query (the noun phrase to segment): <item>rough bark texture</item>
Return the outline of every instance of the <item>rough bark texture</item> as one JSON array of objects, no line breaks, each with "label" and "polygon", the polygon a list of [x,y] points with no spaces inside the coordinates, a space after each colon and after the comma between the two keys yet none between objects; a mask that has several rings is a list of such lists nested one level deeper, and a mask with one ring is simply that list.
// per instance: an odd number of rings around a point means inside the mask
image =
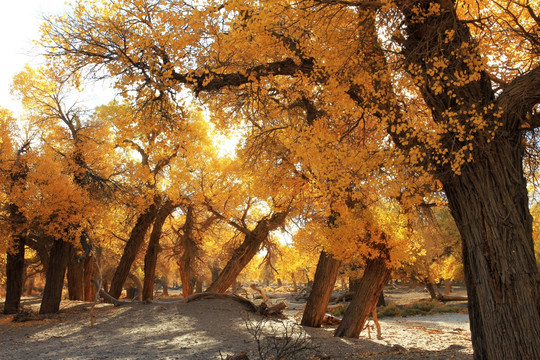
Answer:
[{"label": "rough bark texture", "polygon": [[84,293],[84,301],[91,302],[96,301],[96,287],[91,281],[99,277],[99,273],[98,269],[96,265],[94,256],[90,255],[84,259],[84,275],[83,279]]},{"label": "rough bark texture", "polygon": [[329,254],[324,251],[322,251],[319,258],[311,292],[308,298],[301,322],[303,326],[317,327],[321,326],[325,314],[327,309],[338,273],[341,262]]},{"label": "rough bark texture", "polygon": [[[418,70],[419,89],[436,123],[448,125],[447,112],[457,113],[494,106],[503,111],[500,118],[490,112],[483,115],[487,127],[493,131],[493,139],[487,131],[470,132],[473,139],[472,161],[462,166],[460,175],[447,165],[435,167],[434,172],[442,183],[449,201],[449,206],[462,237],[464,269],[467,282],[469,315],[475,359],[540,359],[540,302],[538,269],[536,268],[532,235],[532,220],[528,208],[527,185],[522,169],[523,145],[521,130],[527,115],[540,101],[540,67],[535,68],[517,78],[496,95],[486,72],[469,66],[467,59],[480,58],[473,46],[475,42],[466,24],[458,19],[453,0],[419,0],[411,2],[402,1],[406,38],[403,49],[407,65]],[[456,85],[450,80],[442,83],[441,91],[433,91],[433,76],[429,74],[430,66],[427,62],[436,58],[448,59],[448,65],[436,75],[452,79],[454,74],[459,71],[475,79],[463,86]],[[451,153],[455,146],[466,145],[450,130],[441,137],[440,145]],[[434,1],[441,9],[419,22],[417,13],[429,9]],[[465,115],[455,118],[465,130],[471,127],[470,118]],[[442,34],[451,32],[455,35],[451,41],[446,41]]]},{"label": "rough bark texture", "polygon": [[183,296],[185,298],[193,294],[193,286],[194,270],[193,268],[195,256],[197,255],[198,249],[197,243],[195,242],[194,231],[194,212],[192,206],[188,206],[186,213],[186,219],[182,230],[183,230],[180,241],[183,252],[177,262],[179,266],[180,275],[182,284]]},{"label": "rough bark texture", "polygon": [[253,231],[245,230],[245,237],[243,243],[234,251],[233,255],[217,279],[210,286],[206,291],[209,292],[223,293],[232,285],[238,275],[259,250],[264,241],[266,240],[270,232],[276,229],[284,224],[287,214],[286,212],[279,212],[266,219],[260,220]]},{"label": "rough bark texture", "polygon": [[153,300],[155,276],[155,271],[157,263],[157,257],[160,250],[159,242],[162,234],[162,229],[166,219],[170,215],[174,208],[171,201],[167,200],[160,208],[154,220],[153,226],[144,260],[144,276],[142,294],[142,300]]},{"label": "rough bark texture", "polygon": [[73,248],[72,250],[71,258],[68,264],[67,275],[68,292],[68,296],[70,300],[84,300],[84,262],[78,262],[78,256]]},{"label": "rough bark texture", "polygon": [[357,338],[364,327],[364,325],[373,309],[375,308],[385,284],[390,275],[391,270],[387,265],[387,256],[380,256],[374,259],[367,259],[366,266],[363,276],[353,298],[346,311],[340,324],[333,335],[339,337],[348,337]]},{"label": "rough bark texture", "polygon": [[67,266],[69,261],[72,248],[72,244],[61,240],[56,240],[53,245],[50,251],[50,259],[46,279],[40,311],[41,314],[56,313],[59,309],[62,296],[62,290]]},{"label": "rough bark texture", "polygon": [[25,241],[24,237],[19,237],[14,240],[14,244],[13,251],[7,251],[6,278],[6,296],[4,308],[4,314],[10,314],[17,313],[20,309],[20,301],[23,289],[23,282],[25,269],[24,265],[25,245]]},{"label": "rough bark texture", "polygon": [[145,236],[155,217],[157,212],[157,206],[153,203],[146,211],[139,216],[127,242],[125,246],[123,254],[111,281],[109,294],[118,299],[121,295],[123,286],[129,274],[132,265],[140,249],[144,242]]},{"label": "rough bark texture", "polygon": [[498,148],[493,150],[492,157],[481,161],[465,170],[462,176],[453,178],[443,183],[449,200],[449,204],[463,240],[463,257],[468,295],[468,303],[473,345],[476,359],[500,359],[504,358],[527,359],[540,359],[540,306],[538,288],[538,276],[533,249],[531,216],[529,215],[526,183],[521,170],[521,161],[518,154],[519,144],[499,144]]}]

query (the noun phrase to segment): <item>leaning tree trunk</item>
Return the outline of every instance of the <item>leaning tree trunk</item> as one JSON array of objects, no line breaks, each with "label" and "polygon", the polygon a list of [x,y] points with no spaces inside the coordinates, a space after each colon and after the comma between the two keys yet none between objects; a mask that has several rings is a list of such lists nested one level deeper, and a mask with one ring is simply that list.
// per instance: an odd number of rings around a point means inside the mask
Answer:
[{"label": "leaning tree trunk", "polygon": [[223,293],[232,285],[239,274],[257,253],[271,231],[276,229],[284,224],[288,212],[279,212],[266,219],[260,220],[254,230],[250,231],[245,228],[245,237],[243,243],[234,251],[233,255],[225,267],[221,272],[219,276],[210,286],[206,291],[211,292]]},{"label": "leaning tree trunk", "polygon": [[144,242],[145,236],[155,217],[157,212],[157,206],[153,203],[144,213],[140,214],[125,246],[123,254],[117,267],[110,285],[109,294],[118,299],[121,295],[123,286],[129,274],[132,265],[140,249]]},{"label": "leaning tree trunk", "polygon": [[464,168],[461,176],[454,176],[442,182],[463,241],[463,257],[468,295],[468,303],[472,340],[476,359],[540,359],[540,313],[539,280],[535,259],[532,235],[532,219],[528,209],[527,185],[522,170],[520,145],[518,141],[497,141],[489,154]]},{"label": "leaning tree trunk", "polygon": [[364,274],[346,311],[341,322],[333,335],[339,337],[348,337],[357,338],[364,327],[364,325],[373,309],[375,308],[385,284],[391,274],[391,269],[388,265],[387,256],[378,256],[376,259],[367,259]]},{"label": "leaning tree trunk", "polygon": [[71,243],[59,239],[55,241],[50,251],[50,258],[48,270],[46,275],[46,279],[40,311],[41,314],[53,313],[58,312],[62,296],[62,290],[67,266],[70,258],[70,254],[73,246]]},{"label": "leaning tree trunk", "polygon": [[303,326],[318,327],[321,325],[329,303],[339,270],[341,262],[329,254],[324,251],[321,251],[317,266],[312,288],[311,292],[308,298],[301,322]]},{"label": "leaning tree trunk", "polygon": [[168,216],[170,215],[174,208],[171,201],[167,200],[160,208],[155,218],[144,261],[144,276],[142,294],[142,300],[144,301],[153,299],[153,295],[155,278],[155,273],[157,262],[157,257],[160,250],[159,243],[162,233],[163,226]]},{"label": "leaning tree trunk", "polygon": [[4,307],[4,314],[10,314],[17,313],[20,308],[20,302],[24,284],[23,282],[25,269],[24,263],[25,249],[25,237],[17,237],[14,241],[13,251],[8,250],[7,254],[6,275],[6,295]]}]

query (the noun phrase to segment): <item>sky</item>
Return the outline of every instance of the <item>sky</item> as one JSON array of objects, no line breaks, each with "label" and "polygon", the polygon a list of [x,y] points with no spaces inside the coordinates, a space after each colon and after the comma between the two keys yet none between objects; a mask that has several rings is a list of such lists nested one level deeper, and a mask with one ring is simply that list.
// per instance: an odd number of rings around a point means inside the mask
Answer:
[{"label": "sky", "polygon": [[1,52],[0,61],[0,106],[8,109],[16,113],[20,112],[20,107],[17,101],[10,94],[10,86],[14,75],[22,70],[26,64],[35,65],[39,64],[38,49],[32,44],[32,40],[39,40],[39,28],[44,15],[54,13],[58,13],[67,8],[66,0],[18,0],[14,1],[2,0],[0,7],[0,45]]}]

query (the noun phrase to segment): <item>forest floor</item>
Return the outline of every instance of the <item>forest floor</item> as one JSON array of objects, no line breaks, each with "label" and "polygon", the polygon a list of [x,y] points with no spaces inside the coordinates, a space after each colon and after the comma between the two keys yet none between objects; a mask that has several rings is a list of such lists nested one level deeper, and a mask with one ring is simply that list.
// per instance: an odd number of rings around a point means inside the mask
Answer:
[{"label": "forest floor", "polygon": [[[293,359],[465,359],[473,359],[468,317],[467,313],[458,313],[408,317],[386,317],[379,320],[382,328],[382,339],[376,339],[375,330],[363,331],[359,339],[333,338],[332,333],[336,327],[302,328],[298,324],[305,301],[289,296],[268,294],[272,303],[285,300],[288,305],[284,319],[266,318],[250,313],[244,305],[228,299],[211,299],[182,303],[175,302],[175,296],[158,299],[153,304],[133,303],[115,307],[110,304],[97,304],[94,310],[94,326],[90,327],[90,310],[93,304],[76,301],[62,301],[61,310],[55,315],[36,315],[39,308],[39,298],[23,298],[23,308],[30,314],[27,321],[13,322],[13,315],[0,315],[0,359],[224,359],[245,350],[250,359],[269,359],[276,355],[276,350],[286,350],[290,347],[294,356],[286,357]],[[401,288],[385,290],[386,301],[398,305],[403,305],[427,298],[427,292]],[[262,330],[263,335],[257,335],[257,329]]]}]

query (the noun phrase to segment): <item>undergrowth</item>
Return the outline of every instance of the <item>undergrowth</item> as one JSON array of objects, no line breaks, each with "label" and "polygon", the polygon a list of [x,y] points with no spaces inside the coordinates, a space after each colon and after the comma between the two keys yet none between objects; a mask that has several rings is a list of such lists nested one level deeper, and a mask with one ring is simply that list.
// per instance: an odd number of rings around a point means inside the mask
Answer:
[{"label": "undergrowth", "polygon": [[[402,307],[392,303],[379,309],[377,313],[378,318],[393,317],[404,317],[422,315],[428,315],[450,313],[467,313],[467,309],[462,307],[456,306],[448,305],[436,300],[422,300]],[[343,315],[346,310],[348,305],[345,304],[335,308],[330,312],[333,316],[340,317]]]}]

